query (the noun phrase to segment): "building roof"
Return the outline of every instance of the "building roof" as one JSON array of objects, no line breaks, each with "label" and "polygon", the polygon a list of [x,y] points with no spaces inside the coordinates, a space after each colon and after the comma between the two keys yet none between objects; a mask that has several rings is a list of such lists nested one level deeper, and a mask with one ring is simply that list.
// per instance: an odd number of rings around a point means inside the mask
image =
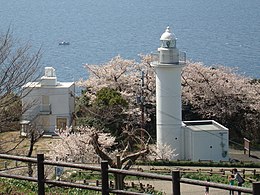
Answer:
[{"label": "building roof", "polygon": [[163,34],[162,34],[160,38],[161,42],[163,40],[175,40],[176,38],[174,34],[174,32],[173,34],[170,30],[170,27],[168,26]]},{"label": "building roof", "polygon": [[23,88],[29,88],[27,87],[32,88],[67,88],[71,87],[74,83],[75,82],[57,82],[57,85],[53,86],[55,85],[41,85],[41,82],[30,82],[26,83],[24,86],[23,84]]},{"label": "building roof", "polygon": [[195,131],[228,131],[228,129],[222,125],[213,120],[199,120],[195,121],[183,121],[183,126],[190,129],[190,130]]}]

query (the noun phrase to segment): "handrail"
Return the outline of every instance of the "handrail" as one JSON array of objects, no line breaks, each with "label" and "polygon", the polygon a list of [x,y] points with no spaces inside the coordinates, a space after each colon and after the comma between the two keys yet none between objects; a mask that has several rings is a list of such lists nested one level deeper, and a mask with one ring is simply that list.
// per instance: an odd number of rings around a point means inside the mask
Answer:
[{"label": "handrail", "polygon": [[181,178],[180,181],[182,183],[190,184],[194,185],[207,186],[215,188],[227,190],[231,190],[238,191],[246,193],[251,193],[252,195],[253,191],[253,190],[249,188],[234,186],[223,184],[222,184],[211,182],[196,180],[194,180],[186,178]]},{"label": "handrail", "polygon": [[37,178],[33,177],[24,176],[11,174],[4,173],[0,172],[0,177],[12,178],[15,179],[26,180],[34,182],[36,182],[39,180]]},{"label": "handrail", "polygon": [[51,105],[52,104],[39,104],[41,105],[37,105],[27,111],[22,115],[22,119],[24,120],[33,121],[40,115],[49,114],[52,112]]},{"label": "handrail", "polygon": [[145,177],[154,179],[158,179],[168,181],[172,181],[172,177],[167,175],[162,175],[154,173],[150,173],[138,172],[126,170],[111,168],[110,169],[109,167],[108,172],[113,173],[128,175],[137,176]]},{"label": "handrail", "polygon": [[[180,191],[179,187],[180,183],[184,183],[194,185],[206,186],[219,189],[230,190],[238,191],[255,195],[259,195],[260,189],[260,182],[253,182],[253,188],[247,188],[243,187],[233,186],[211,182],[195,180],[184,178],[180,178],[180,170],[172,171],[172,176],[166,175],[162,175],[154,173],[148,173],[131,171],[112,168],[108,168],[107,161],[102,161],[101,167],[70,163],[45,160],[43,154],[38,154],[36,158],[3,154],[0,154],[0,158],[5,159],[14,160],[33,163],[37,163],[38,178],[33,177],[29,177],[18,175],[9,174],[0,172],[0,177],[12,178],[17,179],[26,180],[34,182],[38,182],[38,190],[41,185],[41,189],[37,194],[44,194],[44,183],[51,184],[59,186],[65,186],[86,189],[98,191],[102,191],[102,194],[107,195],[108,192],[122,194],[138,195],[143,193],[130,192],[122,190],[109,188],[108,183],[108,173],[137,176],[168,181],[172,181],[173,191],[173,195],[180,195]],[[44,177],[44,165],[50,165],[59,166],[89,170],[97,171],[101,172],[102,176],[102,187],[71,183],[71,182],[58,181],[46,179]]]},{"label": "handrail", "polygon": [[52,184],[58,186],[63,186],[77,188],[86,189],[90,190],[101,191],[101,187],[93,186],[86,185],[80,184],[70,183],[72,182],[59,181],[46,179],[45,181],[45,183],[50,184]]},{"label": "handrail", "polygon": [[87,165],[77,164],[65,162],[56,161],[44,160],[44,164],[49,165],[61,166],[66,167],[76,168],[88,170],[97,171],[99,171],[100,173],[101,169],[100,167],[99,167]]},{"label": "handrail", "polygon": [[35,158],[22,156],[18,156],[5,154],[0,154],[0,158],[3,159],[15,160],[24,162],[28,162],[37,163],[37,159]]}]

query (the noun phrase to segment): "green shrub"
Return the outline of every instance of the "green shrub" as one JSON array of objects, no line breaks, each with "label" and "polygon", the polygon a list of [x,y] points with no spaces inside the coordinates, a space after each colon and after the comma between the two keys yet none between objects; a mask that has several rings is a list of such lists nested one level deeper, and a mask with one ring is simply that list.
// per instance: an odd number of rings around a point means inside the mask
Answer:
[{"label": "green shrub", "polygon": [[[37,193],[38,189],[37,184],[34,182],[32,182],[21,180],[12,179],[0,178],[0,194],[21,194],[34,195]],[[53,186],[49,186],[47,184],[45,190],[46,194],[60,194],[79,195],[85,195],[100,194],[102,193],[83,189],[75,188],[59,187]]]},{"label": "green shrub", "polygon": [[171,161],[161,160],[159,161],[140,161],[136,162],[137,165],[141,165],[160,166],[190,166],[209,167],[237,167],[254,168],[260,168],[260,163],[246,162],[238,162],[234,163],[230,162],[198,162],[190,161]]}]

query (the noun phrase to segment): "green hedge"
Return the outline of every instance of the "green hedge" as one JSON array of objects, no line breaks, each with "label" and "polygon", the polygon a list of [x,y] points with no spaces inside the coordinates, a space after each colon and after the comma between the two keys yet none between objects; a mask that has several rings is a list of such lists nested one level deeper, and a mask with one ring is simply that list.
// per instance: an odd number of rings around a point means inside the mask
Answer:
[{"label": "green hedge", "polygon": [[210,167],[237,167],[254,168],[260,168],[260,163],[248,162],[237,162],[233,163],[229,162],[202,162],[184,161],[172,161],[162,160],[159,160],[155,161],[139,161],[135,163],[138,165],[142,165],[161,166],[191,166]]}]

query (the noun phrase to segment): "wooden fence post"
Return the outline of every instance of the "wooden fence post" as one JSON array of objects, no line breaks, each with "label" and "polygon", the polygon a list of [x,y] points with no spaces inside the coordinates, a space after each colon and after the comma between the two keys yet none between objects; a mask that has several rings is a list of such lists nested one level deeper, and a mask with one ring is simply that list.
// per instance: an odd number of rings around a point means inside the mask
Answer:
[{"label": "wooden fence post", "polygon": [[44,154],[37,154],[37,167],[38,183],[38,195],[45,195],[44,180],[45,180],[44,177],[44,162],[43,164],[44,158]]},{"label": "wooden fence post", "polygon": [[260,193],[260,182],[253,182],[253,195],[259,195]]},{"label": "wooden fence post", "polygon": [[[117,185],[116,183],[116,189],[122,190],[123,188],[123,176],[120,174],[116,174],[116,181]],[[121,169],[122,168],[120,155],[118,155],[116,156],[117,162],[117,169]]]},{"label": "wooden fence post", "polygon": [[102,184],[102,195],[109,195],[109,187],[108,172],[108,162],[106,161],[102,161],[101,164],[101,168]]},{"label": "wooden fence post", "polygon": [[250,151],[251,153],[250,149],[251,151],[250,146],[250,141],[248,139],[244,138],[244,153],[245,155],[247,150],[248,152],[249,158],[251,156]]},{"label": "wooden fence post", "polygon": [[180,192],[180,172],[177,170],[173,170],[172,173],[172,189],[173,195],[178,195],[182,194]]},{"label": "wooden fence post", "polygon": [[7,162],[5,160],[4,164],[4,168],[6,171],[7,167]]}]

